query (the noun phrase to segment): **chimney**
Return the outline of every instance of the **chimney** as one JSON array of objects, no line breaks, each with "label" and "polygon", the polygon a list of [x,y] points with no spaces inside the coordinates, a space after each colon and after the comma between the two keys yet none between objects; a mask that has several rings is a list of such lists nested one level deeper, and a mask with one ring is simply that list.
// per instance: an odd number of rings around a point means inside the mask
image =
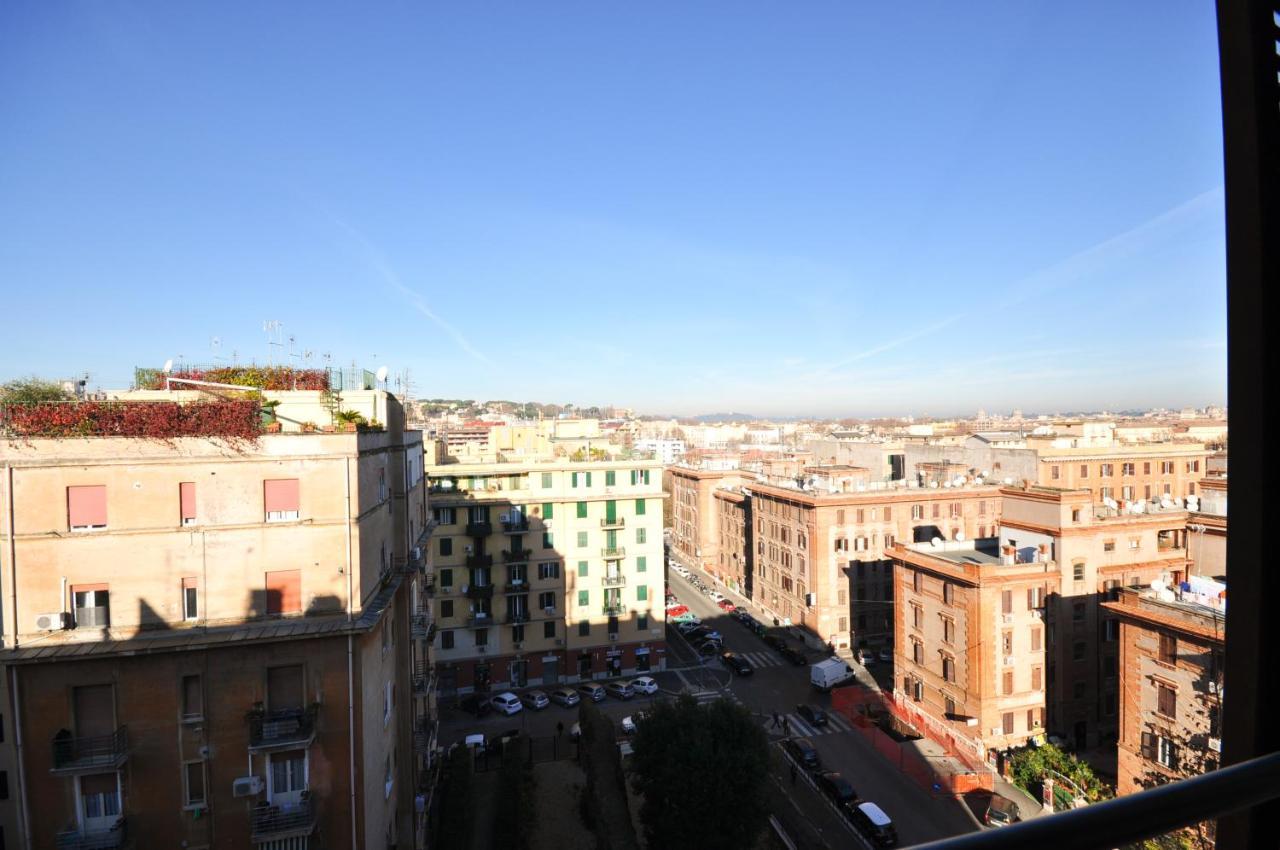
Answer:
[{"label": "chimney", "polygon": [[1041,543],[1039,546],[1040,561],[1045,563],[1048,559],[1049,545],[1046,543]]},{"label": "chimney", "polygon": [[1011,565],[1015,564],[1016,556],[1016,548],[1010,545],[1005,545],[1002,549],[1002,554],[1001,561],[1002,565]]}]

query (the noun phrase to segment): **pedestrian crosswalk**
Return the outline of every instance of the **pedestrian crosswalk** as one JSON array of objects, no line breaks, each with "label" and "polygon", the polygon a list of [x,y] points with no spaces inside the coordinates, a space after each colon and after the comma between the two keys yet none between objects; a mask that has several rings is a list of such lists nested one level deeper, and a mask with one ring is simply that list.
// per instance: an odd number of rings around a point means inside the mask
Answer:
[{"label": "pedestrian crosswalk", "polygon": [[772,734],[811,737],[829,734],[843,733],[853,731],[853,725],[841,715],[832,712],[827,713],[827,723],[823,725],[816,725],[793,712],[783,715],[779,714],[779,725],[775,727],[772,715],[765,717],[765,729]]},{"label": "pedestrian crosswalk", "polygon": [[741,652],[735,650],[734,654],[748,661],[754,669],[758,669],[777,666],[789,665],[788,661],[775,653],[770,651]]}]

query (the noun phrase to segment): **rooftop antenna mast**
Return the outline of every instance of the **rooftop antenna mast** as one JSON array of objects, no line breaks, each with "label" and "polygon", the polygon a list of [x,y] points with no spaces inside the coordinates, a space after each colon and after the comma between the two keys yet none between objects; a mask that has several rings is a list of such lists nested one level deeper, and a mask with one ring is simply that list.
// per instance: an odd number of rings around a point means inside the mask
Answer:
[{"label": "rooftop antenna mast", "polygon": [[267,337],[268,347],[268,366],[274,365],[274,358],[273,347],[277,347],[283,349],[283,324],[277,320],[268,320],[263,322],[263,330]]},{"label": "rooftop antenna mast", "polygon": [[221,345],[221,339],[217,336],[210,337],[210,347],[212,359],[215,361],[222,361],[226,359],[220,355]]}]

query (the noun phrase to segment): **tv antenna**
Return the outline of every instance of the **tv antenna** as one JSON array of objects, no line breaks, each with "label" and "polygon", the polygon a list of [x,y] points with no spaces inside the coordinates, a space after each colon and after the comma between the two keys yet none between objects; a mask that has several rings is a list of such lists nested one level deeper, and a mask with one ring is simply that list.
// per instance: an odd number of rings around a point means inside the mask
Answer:
[{"label": "tv antenna", "polygon": [[273,365],[273,346],[283,349],[284,344],[283,339],[283,324],[277,320],[268,320],[263,322],[263,330],[267,337],[268,347],[268,366]]}]

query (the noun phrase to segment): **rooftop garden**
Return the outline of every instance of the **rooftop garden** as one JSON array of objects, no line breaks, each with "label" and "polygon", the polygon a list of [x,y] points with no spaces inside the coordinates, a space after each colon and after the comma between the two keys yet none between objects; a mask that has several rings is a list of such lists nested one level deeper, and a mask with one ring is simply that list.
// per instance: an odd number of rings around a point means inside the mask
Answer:
[{"label": "rooftop garden", "polygon": [[185,403],[153,401],[138,402],[128,401],[0,402],[0,433],[17,438],[136,437],[166,440],[182,437],[223,438],[231,440],[254,440],[264,431],[260,401],[236,399]]},{"label": "rooftop garden", "polygon": [[[167,374],[163,370],[143,367],[135,368],[135,387],[142,390],[162,390],[166,388],[166,379],[181,379],[233,385],[270,391],[315,390],[328,391],[330,387],[330,370],[322,368],[317,369],[297,368],[289,366],[194,366],[180,365]],[[185,385],[175,384],[173,389],[183,389]]]}]

